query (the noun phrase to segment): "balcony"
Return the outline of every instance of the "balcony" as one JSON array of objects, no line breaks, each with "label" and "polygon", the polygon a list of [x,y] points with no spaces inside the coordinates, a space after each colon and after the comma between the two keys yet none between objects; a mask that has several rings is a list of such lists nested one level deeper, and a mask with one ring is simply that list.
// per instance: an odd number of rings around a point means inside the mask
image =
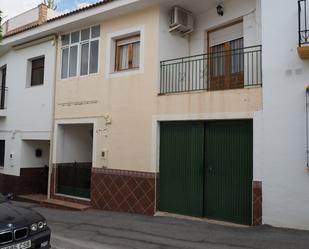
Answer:
[{"label": "balcony", "polygon": [[198,91],[211,91],[220,90],[237,89],[262,86],[262,45],[254,46],[231,50],[218,49],[217,51],[211,53],[192,56],[162,61],[160,67],[160,95],[175,93]]},{"label": "balcony", "polygon": [[6,87],[0,87],[0,117],[6,117],[6,112],[7,94],[8,88]]},{"label": "balcony", "polygon": [[299,0],[298,3],[298,26],[299,24],[298,31],[298,39],[299,43],[298,50],[299,57],[302,59],[309,59],[309,34],[307,17],[308,7],[307,0]]}]

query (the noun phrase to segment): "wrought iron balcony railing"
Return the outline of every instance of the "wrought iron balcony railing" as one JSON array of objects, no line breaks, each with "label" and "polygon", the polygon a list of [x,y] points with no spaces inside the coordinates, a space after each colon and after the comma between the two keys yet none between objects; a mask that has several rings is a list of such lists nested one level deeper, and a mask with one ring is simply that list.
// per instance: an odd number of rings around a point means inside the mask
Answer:
[{"label": "wrought iron balcony railing", "polygon": [[298,23],[299,27],[298,31],[299,39],[299,47],[303,46],[301,45],[309,44],[309,35],[308,24],[309,24],[307,19],[308,7],[307,0],[298,0]]},{"label": "wrought iron balcony railing", "polygon": [[221,90],[242,88],[262,85],[262,45],[254,46],[231,50],[198,55],[163,61],[161,62],[160,69],[160,94],[207,90]]}]

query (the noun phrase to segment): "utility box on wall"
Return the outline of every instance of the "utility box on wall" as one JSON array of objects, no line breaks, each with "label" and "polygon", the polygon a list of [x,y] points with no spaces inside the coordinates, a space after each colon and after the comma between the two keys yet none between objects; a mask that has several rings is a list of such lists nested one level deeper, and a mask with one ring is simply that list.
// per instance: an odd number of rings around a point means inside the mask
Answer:
[{"label": "utility box on wall", "polygon": [[108,167],[108,150],[102,150],[101,153],[101,157],[103,165],[103,167]]}]

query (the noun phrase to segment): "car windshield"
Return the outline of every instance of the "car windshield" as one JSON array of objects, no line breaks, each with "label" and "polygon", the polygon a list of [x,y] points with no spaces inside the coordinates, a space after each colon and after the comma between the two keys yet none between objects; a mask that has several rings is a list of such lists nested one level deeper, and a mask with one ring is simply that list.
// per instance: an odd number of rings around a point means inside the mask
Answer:
[{"label": "car windshield", "polygon": [[0,192],[0,203],[6,202],[8,200],[4,197],[6,196],[3,196]]}]

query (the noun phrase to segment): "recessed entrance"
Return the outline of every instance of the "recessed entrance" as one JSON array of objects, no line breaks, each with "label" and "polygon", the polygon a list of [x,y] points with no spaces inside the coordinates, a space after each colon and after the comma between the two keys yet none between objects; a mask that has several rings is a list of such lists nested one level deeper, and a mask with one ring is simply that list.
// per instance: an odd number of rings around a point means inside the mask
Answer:
[{"label": "recessed entrance", "polygon": [[90,199],[91,176],[93,149],[93,124],[62,124],[58,125],[57,134],[57,162],[55,183],[56,189],[56,193],[77,197]]},{"label": "recessed entrance", "polygon": [[165,122],[161,123],[160,136],[160,194],[159,207],[161,211],[193,216],[203,217],[243,224],[251,225],[252,201],[253,135],[253,127],[252,120],[234,120],[232,121]]},{"label": "recessed entrance", "polygon": [[50,154],[50,140],[22,140],[21,147],[21,164],[20,179],[24,179],[19,182],[24,184],[23,186],[18,186],[26,191],[22,194],[42,194],[47,195],[48,190],[48,169]]}]

